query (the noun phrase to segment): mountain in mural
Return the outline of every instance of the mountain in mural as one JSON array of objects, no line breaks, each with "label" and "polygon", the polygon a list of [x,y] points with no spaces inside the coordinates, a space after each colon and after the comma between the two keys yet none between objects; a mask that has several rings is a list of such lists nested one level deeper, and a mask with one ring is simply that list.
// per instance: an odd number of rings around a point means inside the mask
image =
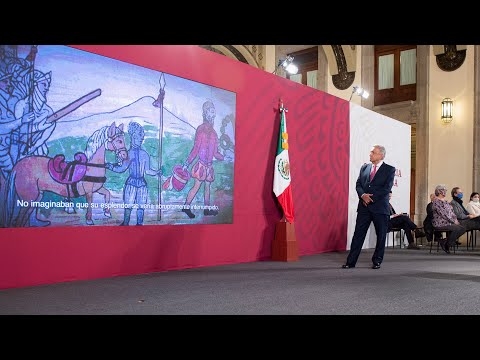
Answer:
[{"label": "mountain in mural", "polygon": [[[126,132],[128,123],[135,121],[147,129],[146,137],[155,136],[157,135],[149,133],[148,129],[153,127],[154,131],[158,130],[160,114],[160,109],[152,105],[155,100],[152,96],[145,96],[128,105],[119,108],[113,111],[95,114],[73,120],[65,121],[59,121],[52,137],[52,140],[66,136],[83,136],[111,123],[115,121],[117,125],[123,123]],[[163,129],[164,133],[170,133],[175,136],[181,136],[193,138],[195,134],[195,127],[188,123],[188,119],[181,119],[164,107],[163,112]],[[67,124],[69,126],[62,126],[62,123]],[[70,126],[75,122],[77,126]]]}]

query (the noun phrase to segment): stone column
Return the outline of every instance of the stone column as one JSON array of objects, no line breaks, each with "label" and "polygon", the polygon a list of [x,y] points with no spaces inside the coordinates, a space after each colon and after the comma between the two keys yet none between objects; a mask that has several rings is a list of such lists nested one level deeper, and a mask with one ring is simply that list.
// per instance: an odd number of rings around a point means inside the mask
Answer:
[{"label": "stone column", "polygon": [[362,61],[361,68],[361,86],[366,89],[370,92],[370,96],[366,99],[362,97],[361,101],[361,105],[365,108],[372,110],[374,106],[374,45],[361,45],[361,50],[362,52],[361,57]]},{"label": "stone column", "polygon": [[428,195],[434,190],[428,188],[428,179],[429,173],[428,169],[429,157],[429,93],[428,85],[429,81],[429,67],[430,45],[417,45],[417,98],[416,102],[418,107],[416,130],[416,165],[415,188],[416,199],[415,200],[415,217],[414,221],[418,224],[422,223],[426,216],[426,206],[430,200]]},{"label": "stone column", "polygon": [[475,45],[474,48],[474,105],[473,148],[473,176],[472,183],[473,191],[480,192],[480,123],[480,45]]},{"label": "stone column", "polygon": [[327,92],[328,88],[328,61],[322,45],[318,46],[318,60],[317,83],[317,89],[322,91]]},{"label": "stone column", "polygon": [[264,60],[263,58],[264,64],[264,70],[270,73],[271,73],[275,70],[276,64],[276,60],[275,53],[276,53],[275,49],[275,45],[264,45]]}]

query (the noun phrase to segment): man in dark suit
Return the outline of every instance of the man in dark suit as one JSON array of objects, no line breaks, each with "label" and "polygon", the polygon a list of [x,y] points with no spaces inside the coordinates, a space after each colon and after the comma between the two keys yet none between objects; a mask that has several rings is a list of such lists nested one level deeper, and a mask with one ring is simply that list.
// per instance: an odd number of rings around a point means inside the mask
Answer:
[{"label": "man in dark suit", "polygon": [[380,145],[374,145],[370,152],[370,163],[362,165],[356,184],[356,189],[359,199],[355,229],[346,263],[341,267],[346,269],[350,268],[354,268],[358,259],[369,227],[372,221],[374,225],[377,237],[376,245],[374,253],[372,257],[373,269],[379,269],[383,260],[384,254],[386,237],[390,215],[389,200],[389,195],[393,185],[395,173],[395,168],[383,162],[386,154],[385,147]]},{"label": "man in dark suit", "polygon": [[[390,202],[389,204],[390,210],[390,218],[388,226],[388,233],[393,228],[397,228],[403,229],[408,241],[408,249],[421,249],[415,244],[412,232],[417,229],[416,225],[410,218],[407,214],[397,214],[394,209]],[[390,192],[389,196],[389,200],[391,200],[392,192]]]}]

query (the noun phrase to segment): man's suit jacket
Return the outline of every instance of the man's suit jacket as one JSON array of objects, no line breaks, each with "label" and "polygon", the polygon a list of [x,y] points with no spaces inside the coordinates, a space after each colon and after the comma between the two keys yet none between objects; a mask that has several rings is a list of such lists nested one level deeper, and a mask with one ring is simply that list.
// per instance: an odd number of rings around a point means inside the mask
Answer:
[{"label": "man's suit jacket", "polygon": [[[401,227],[401,225],[405,223],[410,221],[405,218],[406,215],[404,214],[400,214],[402,215],[396,217],[390,218],[388,226],[389,232],[391,228]],[[395,215],[397,214],[392,205],[389,202],[389,214],[390,216]],[[408,215],[407,218],[409,219]]]},{"label": "man's suit jacket", "polygon": [[392,205],[389,203],[389,213],[390,217],[391,215],[395,215],[396,213]]},{"label": "man's suit jacket", "polygon": [[457,217],[458,220],[462,220],[469,219],[468,214],[469,214],[467,210],[463,207],[463,202],[459,202],[454,199],[450,202],[450,204],[453,209],[453,211]]},{"label": "man's suit jacket", "polygon": [[[372,169],[372,163],[367,163],[362,166],[360,170],[359,176],[356,182],[356,190],[359,197],[359,201],[357,209],[357,212],[361,212],[368,211],[372,213],[390,215],[389,198],[389,194],[393,185],[395,173],[395,168],[389,165],[384,162],[380,168],[377,171],[371,183],[370,180],[370,173]],[[365,206],[361,197],[365,193],[373,194],[372,198],[373,202]]]}]

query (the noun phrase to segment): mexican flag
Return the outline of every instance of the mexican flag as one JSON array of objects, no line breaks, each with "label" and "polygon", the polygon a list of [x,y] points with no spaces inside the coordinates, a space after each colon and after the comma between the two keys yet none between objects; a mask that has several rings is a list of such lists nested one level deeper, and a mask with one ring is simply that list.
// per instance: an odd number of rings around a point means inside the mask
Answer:
[{"label": "mexican flag", "polygon": [[289,223],[293,223],[294,219],[294,214],[293,201],[291,189],[291,180],[290,165],[288,151],[288,137],[285,113],[288,110],[281,106],[280,108],[281,120],[277,150],[275,161],[273,187],[273,191],[282,207],[286,219]]}]

